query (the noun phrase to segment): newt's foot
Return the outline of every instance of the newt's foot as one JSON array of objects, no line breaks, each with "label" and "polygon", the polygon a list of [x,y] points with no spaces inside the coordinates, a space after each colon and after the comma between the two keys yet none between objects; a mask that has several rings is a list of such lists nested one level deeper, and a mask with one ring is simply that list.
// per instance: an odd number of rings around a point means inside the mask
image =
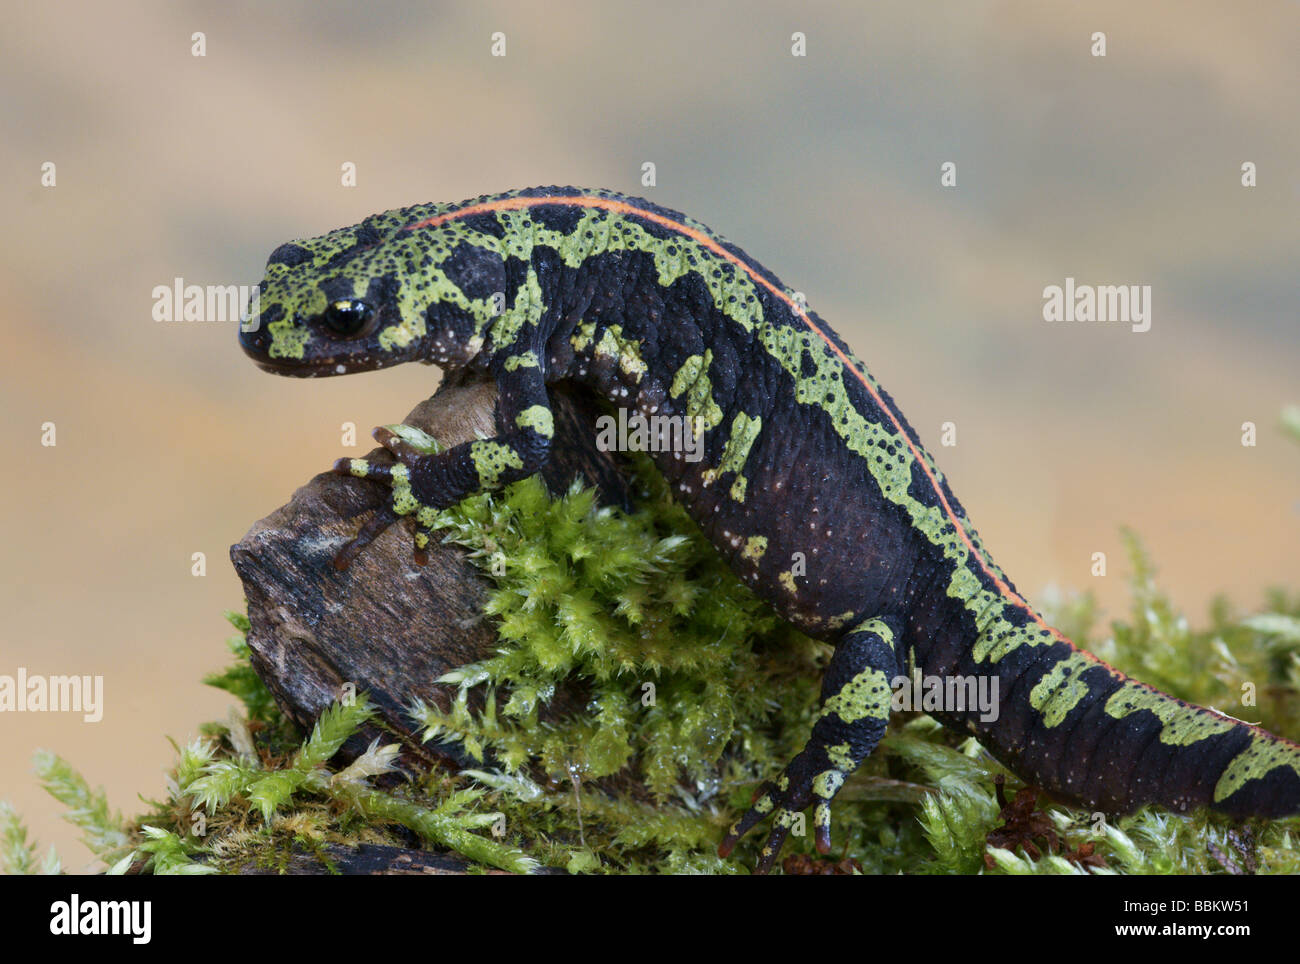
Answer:
[{"label": "newt's foot", "polygon": [[380,508],[373,517],[364,524],[356,536],[337,553],[333,562],[335,568],[342,571],[378,536],[401,517],[412,516],[416,523],[414,558],[417,565],[426,565],[436,517],[441,508],[422,501],[414,494],[411,484],[411,471],[418,461],[429,457],[430,453],[387,428],[378,427],[371,434],[397,458],[392,464],[363,459],[338,459],[332,469],[338,474],[367,479],[390,488],[388,503]]},{"label": "newt's foot", "polygon": [[806,750],[795,757],[776,781],[764,784],[759,790],[750,809],[731,828],[717,851],[722,858],[729,856],[738,840],[753,827],[769,816],[773,818],[772,829],[760,854],[756,872],[765,874],[771,869],[792,829],[798,829],[802,834],[803,820],[802,812],[815,800],[814,821],[815,844],[818,851],[823,854],[830,852],[831,800],[844,781],[845,775],[840,769],[819,767],[815,764],[813,754]]}]

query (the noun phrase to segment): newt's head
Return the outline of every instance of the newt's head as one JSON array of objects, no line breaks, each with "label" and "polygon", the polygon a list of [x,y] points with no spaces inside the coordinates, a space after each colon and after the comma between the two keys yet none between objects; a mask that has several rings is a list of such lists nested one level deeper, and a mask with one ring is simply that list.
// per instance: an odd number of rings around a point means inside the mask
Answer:
[{"label": "newt's head", "polygon": [[494,310],[488,282],[505,273],[493,238],[450,224],[434,232],[413,227],[433,209],[427,206],[389,211],[316,238],[285,243],[270,255],[250,321],[240,329],[240,345],[264,370],[306,378],[380,369],[411,360],[453,366],[465,364],[478,353]]}]

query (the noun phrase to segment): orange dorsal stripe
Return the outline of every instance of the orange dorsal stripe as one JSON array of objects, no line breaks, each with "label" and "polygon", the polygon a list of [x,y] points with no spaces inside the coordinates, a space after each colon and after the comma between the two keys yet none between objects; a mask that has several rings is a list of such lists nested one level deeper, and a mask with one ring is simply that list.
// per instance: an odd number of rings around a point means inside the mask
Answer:
[{"label": "orange dorsal stripe", "polygon": [[972,556],[1003,597],[1027,610],[1035,623],[1061,641],[1073,646],[1071,641],[1048,623],[996,573],[990,570],[980,551],[975,547],[962,521],[953,510],[936,478],[890,406],[886,404],[866,377],[794,300],[706,233],[659,214],[645,210],[627,202],[596,196],[542,196],[538,197],[514,197],[474,204],[407,225],[402,229],[407,231],[440,226],[448,222],[475,215],[547,205],[568,205],[601,209],[650,221],[684,235],[745,272],[753,282],[763,287],[785,304],[814,332],[841,361],[845,369],[853,373],[891,422],[931,484],[945,512]]}]

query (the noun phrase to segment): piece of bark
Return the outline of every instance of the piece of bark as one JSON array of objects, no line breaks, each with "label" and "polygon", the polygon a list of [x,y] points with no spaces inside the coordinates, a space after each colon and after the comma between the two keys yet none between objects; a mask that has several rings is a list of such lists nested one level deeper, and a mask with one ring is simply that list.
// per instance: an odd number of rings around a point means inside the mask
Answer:
[{"label": "piece of bark", "polygon": [[[413,532],[403,520],[382,533],[340,573],[332,565],[335,556],[386,497],[387,489],[369,481],[324,472],[296,492],[289,503],[256,523],[230,553],[248,600],[250,661],[287,717],[308,730],[322,711],[341,696],[345,682],[368,695],[388,733],[373,728],[350,741],[339,754],[342,761],[356,757],[375,736],[403,745],[402,763],[421,770],[438,757],[463,766],[472,762],[456,743],[422,743],[407,708],[418,699],[448,709],[456,687],[434,681],[453,668],[491,656],[497,647],[495,628],[480,613],[491,586],[461,547],[436,541],[429,548],[429,563],[421,568],[413,560]],[[596,487],[603,504],[630,505],[630,489],[612,454],[599,451],[595,446],[597,406],[589,396],[558,387],[552,393],[556,422],[552,459],[541,475],[552,493],[562,493],[577,475]],[[494,433],[495,386],[487,382],[452,379],[403,419],[449,446]],[[586,702],[583,693],[559,691],[543,716],[562,715]],[[391,459],[386,449],[375,449],[367,458]]]},{"label": "piece of bark", "polygon": [[[332,872],[344,875],[464,875],[469,873],[495,875],[509,875],[509,871],[481,868],[456,855],[373,844],[361,844],[354,847],[328,844],[322,846],[329,865],[318,854],[303,850],[295,850],[281,867],[264,867],[251,862],[241,866],[235,872],[240,875],[254,876],[271,875],[318,875]],[[564,870],[540,866],[533,874],[564,875]]]}]

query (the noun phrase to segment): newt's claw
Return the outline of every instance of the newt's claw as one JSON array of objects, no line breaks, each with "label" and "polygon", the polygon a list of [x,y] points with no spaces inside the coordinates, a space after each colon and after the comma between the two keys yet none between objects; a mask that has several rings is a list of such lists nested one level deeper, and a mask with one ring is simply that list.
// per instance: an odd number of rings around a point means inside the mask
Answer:
[{"label": "newt's claw", "polygon": [[400,460],[410,467],[416,460],[431,453],[423,451],[387,427],[379,426],[372,431],[372,437],[391,452]]},{"label": "newt's claw", "polygon": [[718,849],[719,857],[729,857],[740,838],[767,816],[771,814],[776,807],[774,793],[776,789],[775,784],[768,782],[759,787],[755,792],[751,807],[731,828],[720,844]]},{"label": "newt's claw", "polygon": [[358,478],[365,478],[377,482],[387,484],[391,482],[393,466],[366,459],[358,459],[342,458],[335,461],[331,470],[337,474]]},{"label": "newt's claw", "polygon": [[337,474],[366,479],[390,488],[389,500],[334,557],[334,568],[344,571],[367,545],[401,517],[412,516],[416,524],[415,544],[413,552],[415,564],[422,566],[428,564],[428,552],[435,518],[440,508],[423,502],[414,494],[411,484],[411,470],[419,460],[431,457],[388,429],[381,427],[373,431],[372,436],[394,454],[397,461],[389,463],[365,459],[338,459],[332,469]]},{"label": "newt's claw", "polygon": [[762,785],[750,809],[732,826],[720,845],[717,853],[726,858],[742,836],[768,816],[772,817],[772,827],[767,840],[760,852],[755,872],[766,873],[771,869],[800,814],[815,801],[816,805],[813,818],[815,846],[820,853],[829,853],[831,821],[830,801],[844,781],[844,774],[836,769],[818,769],[806,750],[794,758],[776,782]]}]

